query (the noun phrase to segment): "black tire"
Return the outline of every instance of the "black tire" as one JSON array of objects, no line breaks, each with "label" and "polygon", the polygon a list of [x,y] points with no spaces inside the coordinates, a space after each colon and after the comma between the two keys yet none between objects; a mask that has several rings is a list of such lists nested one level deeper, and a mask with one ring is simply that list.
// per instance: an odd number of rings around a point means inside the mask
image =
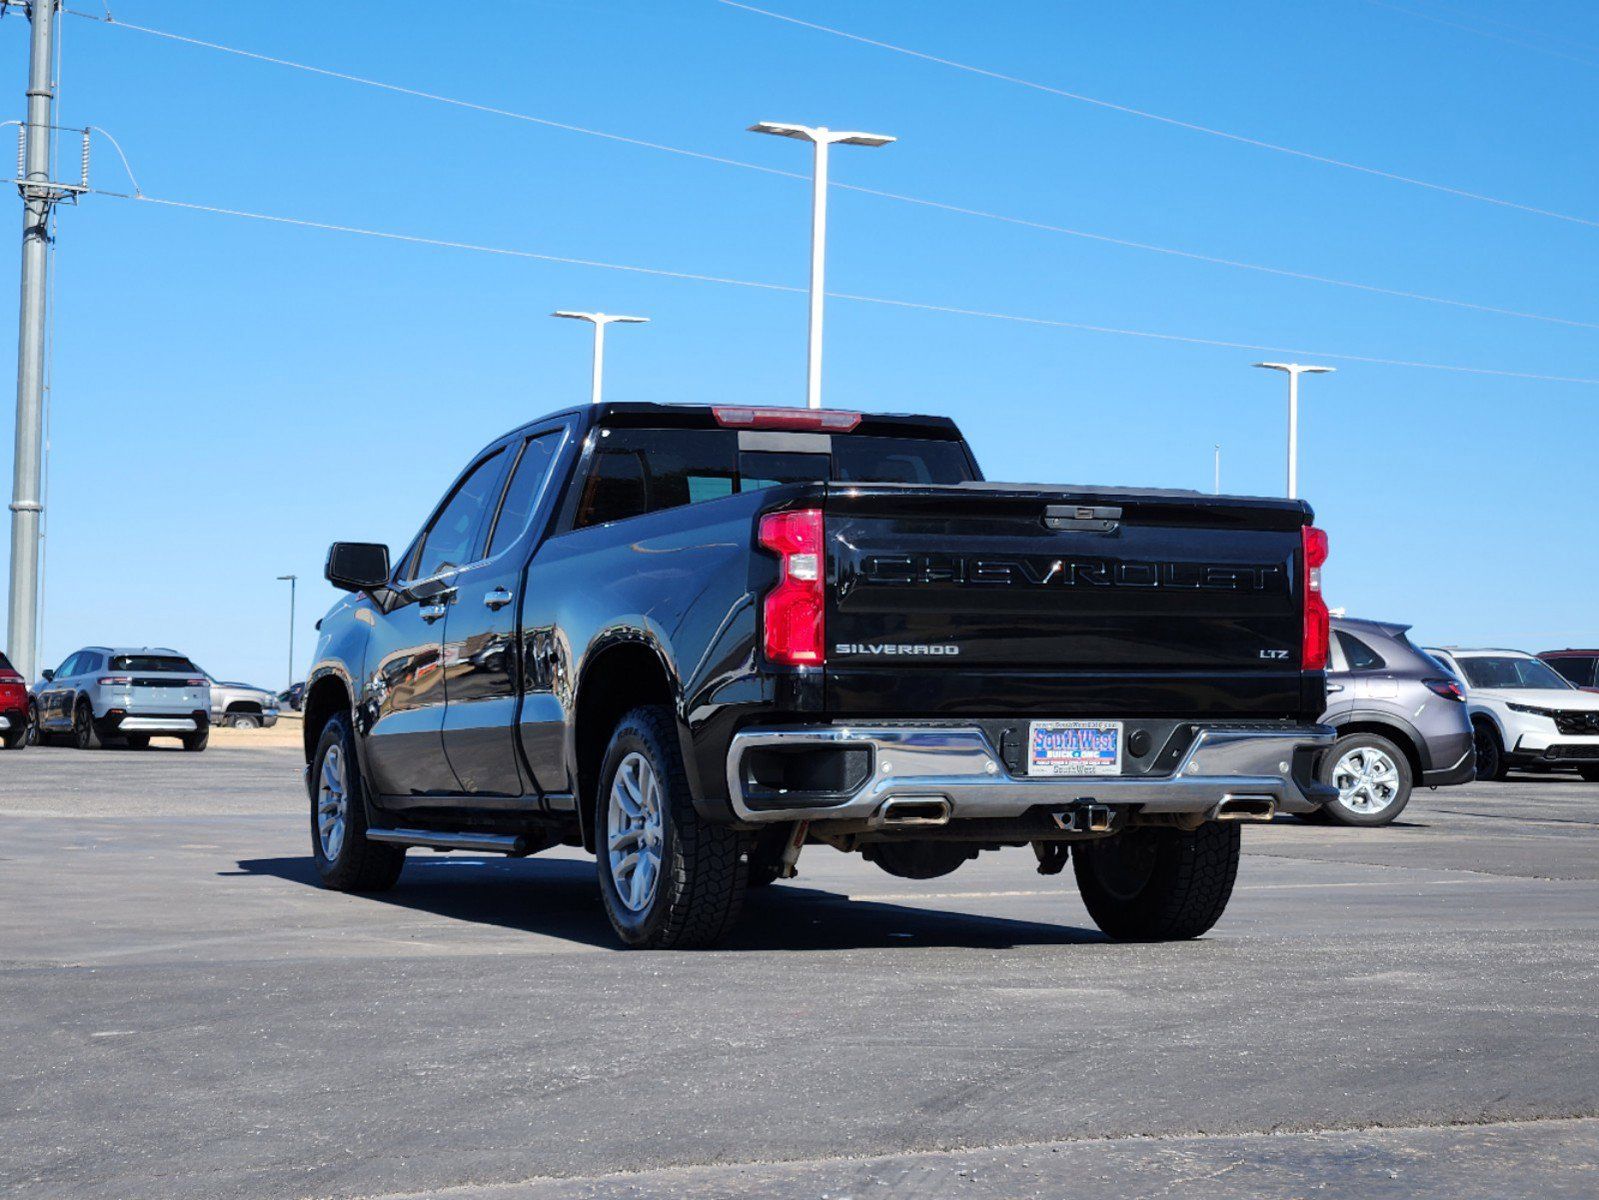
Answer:
[{"label": "black tire", "polygon": [[1476,756],[1476,780],[1503,781],[1509,773],[1501,740],[1495,727],[1489,721],[1476,721],[1474,725]]},{"label": "black tire", "polygon": [[92,710],[87,701],[81,699],[75,704],[71,737],[73,747],[80,750],[90,750],[102,744],[95,731]]},{"label": "black tire", "polygon": [[38,746],[44,744],[44,736],[40,727],[37,705],[30,699],[27,712],[27,740],[30,745]]},{"label": "black tire", "polygon": [[128,749],[136,751],[140,751],[148,749],[150,742],[150,735],[146,734],[129,734],[125,739]]},{"label": "black tire", "polygon": [[1599,782],[1599,766],[1584,766],[1579,768],[1579,772],[1582,779],[1587,782]]},{"label": "black tire", "polygon": [[[364,788],[348,716],[339,713],[328,721],[316,747],[307,779],[310,808],[310,834],[316,869],[323,888],[348,892],[375,892],[390,889],[398,881],[405,862],[405,847],[369,841]],[[326,851],[319,824],[320,785],[329,751],[338,748],[345,800],[343,832],[331,858]]]},{"label": "black tire", "polygon": [[1341,736],[1322,758],[1318,771],[1320,781],[1336,788],[1335,773],[1338,764],[1353,751],[1364,750],[1380,755],[1392,764],[1397,781],[1393,798],[1383,807],[1374,811],[1363,811],[1347,804],[1341,796],[1330,801],[1319,811],[1325,820],[1346,826],[1375,827],[1390,824],[1406,807],[1413,791],[1413,772],[1408,758],[1396,743],[1388,738],[1370,733],[1356,732]]},{"label": "black tire", "polygon": [[1210,929],[1225,911],[1236,878],[1241,842],[1239,825],[1231,822],[1208,822],[1191,832],[1168,827],[1133,827],[1111,837],[1074,844],[1071,858],[1082,898],[1094,922],[1106,934],[1117,941],[1164,941],[1196,938]]},{"label": "black tire", "polygon": [[229,727],[236,729],[257,729],[261,727],[261,718],[254,714],[243,713],[230,715],[225,722]]},{"label": "black tire", "polygon": [[[730,931],[740,914],[747,884],[748,864],[742,860],[741,837],[732,829],[703,821],[694,810],[671,712],[661,705],[635,708],[622,719],[613,734],[602,765],[593,810],[600,889],[608,918],[624,946],[645,949],[686,949],[712,946]],[[609,801],[619,767],[634,753],[647,761],[660,794],[660,868],[650,897],[637,912],[622,900],[612,873],[607,839]]]},{"label": "black tire", "polygon": [[13,725],[0,735],[0,748],[7,750],[18,750],[26,748],[30,741],[28,721],[24,718]]},{"label": "black tire", "polygon": [[203,725],[195,732],[183,735],[181,739],[184,750],[188,752],[202,752],[208,747],[210,728],[209,723]]}]

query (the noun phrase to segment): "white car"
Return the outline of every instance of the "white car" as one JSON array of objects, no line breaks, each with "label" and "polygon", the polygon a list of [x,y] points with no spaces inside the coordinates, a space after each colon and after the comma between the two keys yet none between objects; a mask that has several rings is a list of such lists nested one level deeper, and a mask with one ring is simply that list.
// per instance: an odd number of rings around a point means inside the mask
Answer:
[{"label": "white car", "polygon": [[1585,781],[1599,782],[1599,695],[1577,689],[1542,660],[1521,651],[1494,649],[1466,649],[1450,647],[1426,651],[1464,682],[1476,739],[1478,779],[1502,779],[1511,767],[1576,767]]}]

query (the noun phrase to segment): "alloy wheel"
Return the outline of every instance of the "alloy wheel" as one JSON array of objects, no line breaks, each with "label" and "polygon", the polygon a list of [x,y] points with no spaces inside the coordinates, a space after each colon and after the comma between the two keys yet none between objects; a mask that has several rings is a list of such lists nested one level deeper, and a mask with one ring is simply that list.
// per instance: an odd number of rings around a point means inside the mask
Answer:
[{"label": "alloy wheel", "polygon": [[663,854],[664,831],[661,788],[651,763],[643,754],[635,751],[625,757],[616,770],[607,805],[606,840],[609,869],[618,899],[631,912],[644,912],[653,900],[659,879]]},{"label": "alloy wheel", "polygon": [[342,747],[336,744],[329,746],[323,758],[318,784],[317,811],[317,827],[322,854],[329,863],[336,862],[344,844],[348,811],[348,794],[346,772]]},{"label": "alloy wheel", "polygon": [[1398,767],[1387,753],[1373,747],[1357,746],[1348,751],[1337,763],[1332,774],[1332,782],[1339,792],[1339,803],[1349,811],[1365,815],[1379,814],[1395,802],[1401,790]]}]

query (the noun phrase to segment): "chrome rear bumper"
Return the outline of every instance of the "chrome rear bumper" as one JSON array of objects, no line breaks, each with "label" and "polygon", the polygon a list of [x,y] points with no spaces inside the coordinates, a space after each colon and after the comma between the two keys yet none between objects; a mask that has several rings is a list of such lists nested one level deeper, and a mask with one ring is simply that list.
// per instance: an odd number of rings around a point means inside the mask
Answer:
[{"label": "chrome rear bumper", "polygon": [[[1089,804],[1154,813],[1222,815],[1224,805],[1236,813],[1240,801],[1271,802],[1274,810],[1302,814],[1319,809],[1328,790],[1313,782],[1312,755],[1334,744],[1336,732],[1328,726],[1266,727],[1202,726],[1176,769],[1167,774],[1078,777],[1026,777],[1011,773],[983,731],[976,726],[843,725],[743,730],[731,740],[726,776],[732,807],[740,820],[753,823],[879,819],[889,801],[947,802],[948,820],[1018,817],[1039,806],[1054,810]],[[773,807],[769,796],[753,807],[745,793],[743,758],[754,747],[869,749],[872,763],[864,783],[846,796],[811,797],[790,807]]]}]

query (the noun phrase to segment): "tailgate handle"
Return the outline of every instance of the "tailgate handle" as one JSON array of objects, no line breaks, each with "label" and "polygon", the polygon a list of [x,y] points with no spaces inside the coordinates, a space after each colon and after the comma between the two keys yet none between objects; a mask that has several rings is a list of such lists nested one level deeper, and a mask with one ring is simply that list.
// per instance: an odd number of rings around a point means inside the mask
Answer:
[{"label": "tailgate handle", "polygon": [[1115,531],[1119,526],[1123,509],[1113,506],[1064,505],[1051,505],[1046,507],[1043,518],[1046,527],[1057,530],[1107,533]]}]

